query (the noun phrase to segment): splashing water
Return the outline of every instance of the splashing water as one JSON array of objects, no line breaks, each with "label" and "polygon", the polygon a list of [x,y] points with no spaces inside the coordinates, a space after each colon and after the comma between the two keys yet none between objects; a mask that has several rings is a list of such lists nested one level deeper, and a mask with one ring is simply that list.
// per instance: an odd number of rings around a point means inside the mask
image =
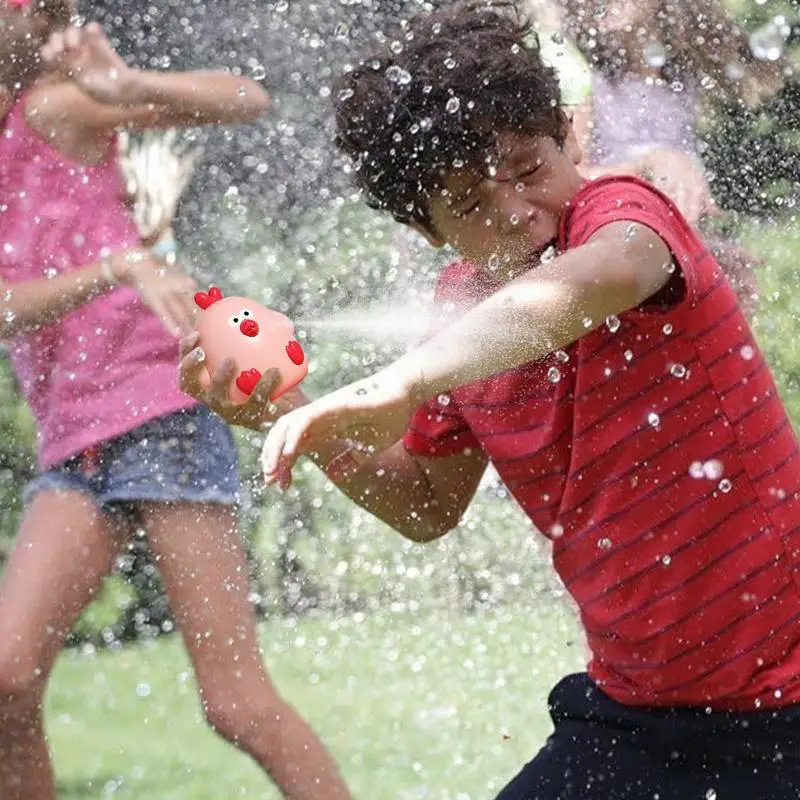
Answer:
[{"label": "splashing water", "polygon": [[349,309],[322,319],[301,319],[296,322],[296,327],[328,332],[335,334],[345,334],[355,338],[367,339],[376,342],[410,345],[416,344],[422,338],[429,326],[430,318],[428,310],[417,305],[391,304],[393,305]]}]

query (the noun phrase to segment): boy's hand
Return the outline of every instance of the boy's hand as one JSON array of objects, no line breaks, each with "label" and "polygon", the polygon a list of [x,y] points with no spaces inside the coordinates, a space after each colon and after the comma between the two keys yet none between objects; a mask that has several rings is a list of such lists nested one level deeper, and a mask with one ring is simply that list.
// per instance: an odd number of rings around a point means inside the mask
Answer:
[{"label": "boy's hand", "polygon": [[54,33],[42,49],[41,54],[44,63],[66,75],[87,95],[98,102],[110,105],[126,105],[135,103],[135,71],[128,66],[112,47],[100,26],[95,22],[83,27],[73,27]]},{"label": "boy's hand", "polygon": [[402,436],[416,407],[410,387],[400,374],[390,368],[370,377],[351,384],[288,414],[277,421],[268,434],[262,457],[265,481],[270,484],[280,479],[282,485],[287,485],[292,467],[302,453],[317,450],[333,439],[344,439],[352,441],[351,460],[363,461],[397,442]]},{"label": "boy's hand", "polygon": [[271,370],[265,373],[244,404],[236,405],[230,399],[230,388],[236,376],[236,368],[232,360],[224,361],[212,376],[210,386],[204,386],[201,377],[205,369],[203,350],[198,347],[199,335],[195,332],[181,340],[180,347],[179,385],[183,392],[197,399],[231,424],[261,431],[284,414],[309,402],[299,389],[286,392],[274,403],[269,399],[280,381],[279,370]]}]

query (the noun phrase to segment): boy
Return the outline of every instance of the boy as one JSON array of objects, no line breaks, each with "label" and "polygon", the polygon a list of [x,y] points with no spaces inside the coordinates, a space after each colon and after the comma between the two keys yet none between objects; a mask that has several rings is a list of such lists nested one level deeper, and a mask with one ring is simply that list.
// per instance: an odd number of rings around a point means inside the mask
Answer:
[{"label": "boy", "polygon": [[413,540],[433,540],[458,524],[490,460],[531,520],[553,541],[554,565],[579,606],[593,656],[587,673],[566,677],[549,697],[555,730],[542,751],[499,796],[504,800],[708,799],[779,800],[800,797],[800,590],[798,586],[800,462],[797,443],[770,374],[730,286],[696,234],[664,196],[635,178],[613,177],[586,184],[578,175],[579,147],[559,104],[558,86],[511,3],[468,3],[417,21],[344,75],[334,92],[339,146],[350,157],[365,197],[438,245],[449,243],[466,259],[443,270],[435,295],[443,324],[429,341],[377,374],[306,405],[298,394],[277,409],[266,404],[273,376],[267,376],[248,405],[236,411],[224,400],[231,369],[220,371],[210,394],[198,389],[195,350],[183,362],[184,385],[234,422],[272,426],[263,453],[266,478],[286,486],[298,454],[308,453],[354,500]]}]

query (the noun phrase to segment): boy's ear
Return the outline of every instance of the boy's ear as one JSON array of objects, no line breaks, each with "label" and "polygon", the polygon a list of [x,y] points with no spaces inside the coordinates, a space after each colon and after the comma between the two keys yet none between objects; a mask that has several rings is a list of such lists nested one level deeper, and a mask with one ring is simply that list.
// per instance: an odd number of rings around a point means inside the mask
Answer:
[{"label": "boy's ear", "polygon": [[437,249],[443,247],[446,243],[436,231],[428,226],[423,224],[416,220],[412,219],[407,224],[412,230],[421,235],[427,240],[429,244]]}]

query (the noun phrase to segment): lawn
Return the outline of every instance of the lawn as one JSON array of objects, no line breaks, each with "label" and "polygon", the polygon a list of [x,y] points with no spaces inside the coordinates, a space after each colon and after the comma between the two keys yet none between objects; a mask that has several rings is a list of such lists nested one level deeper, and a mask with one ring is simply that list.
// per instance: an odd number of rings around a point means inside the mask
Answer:
[{"label": "lawn", "polygon": [[[545,703],[547,691],[560,676],[583,667],[582,646],[572,613],[558,600],[544,596],[537,610],[505,610],[471,616],[443,612],[415,615],[386,613],[333,620],[273,621],[263,626],[265,657],[280,689],[312,722],[334,752],[357,798],[435,798],[445,800],[489,798],[537,750],[550,730]],[[251,763],[209,732],[200,719],[192,677],[177,637],[114,652],[88,655],[73,651],[59,659],[48,700],[49,728],[62,800],[109,797],[168,800],[278,797]]]}]

